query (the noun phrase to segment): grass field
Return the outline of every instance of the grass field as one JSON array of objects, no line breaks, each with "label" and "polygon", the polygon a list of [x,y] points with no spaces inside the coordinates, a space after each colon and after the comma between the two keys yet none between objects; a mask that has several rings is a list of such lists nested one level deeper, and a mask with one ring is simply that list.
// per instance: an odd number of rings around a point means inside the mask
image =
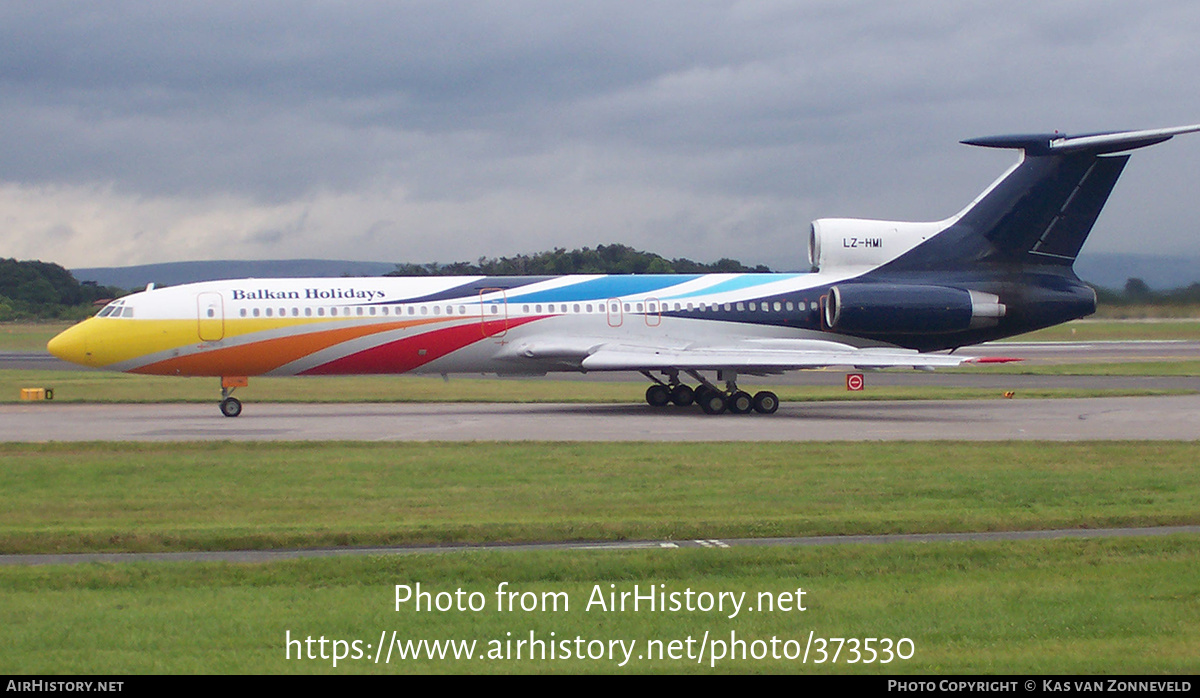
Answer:
[{"label": "grass field", "polygon": [[[0,568],[0,673],[563,673],[728,672],[939,674],[1194,674],[1200,667],[1200,535],[1157,538],[631,551],[512,552],[492,551],[296,560],[270,563],[142,563]],[[1200,523],[1200,443],[965,444],[716,445],[483,443],[479,444],[156,444],[0,445],[0,549],[15,550],[169,550],[403,542],[666,537],[707,539],[751,535],[981,530]],[[394,631],[399,641],[465,641],[481,659],[428,658],[375,663],[373,647]],[[633,589],[677,593],[679,611],[617,610],[592,603]],[[907,638],[902,659],[869,662],[860,642],[857,660],[847,644],[826,641],[823,663],[814,638]],[[514,655],[531,633],[534,640],[568,642],[554,659]],[[396,585],[419,585],[444,611],[396,603]],[[742,609],[701,607],[700,592],[744,594]],[[498,610],[495,592],[504,581],[517,596],[512,610]],[[448,605],[459,589],[476,611]],[[795,605],[769,611],[762,595]]]},{"label": "grass field", "polygon": [[[249,387],[239,390],[237,397],[252,403],[391,402],[580,403],[635,403],[644,400],[645,384],[634,381],[472,378],[454,377],[449,380],[416,376],[306,377],[252,378]],[[20,402],[20,389],[27,387],[46,387],[54,390],[54,402],[111,403],[217,403],[220,395],[217,379],[163,377],[93,371],[44,371],[0,370],[0,403]],[[994,389],[929,386],[875,387],[859,392],[848,392],[841,386],[763,386],[775,391],[784,402],[859,400],[1001,399],[1004,391]],[[1185,390],[1153,389],[1096,389],[1042,388],[1020,390],[1019,398],[1061,398],[1179,394],[1189,392]],[[1184,362],[1180,365],[1147,366],[1141,375],[1195,375],[1187,367],[1198,362]],[[1042,366],[1029,369],[1050,374],[1072,374],[1071,366]],[[1137,375],[1139,364],[1121,364],[1132,367],[1116,375]],[[1005,366],[971,368],[963,371],[991,371]],[[742,387],[752,392],[760,388],[743,381]],[[1106,366],[1094,369],[1102,374]],[[1023,373],[1007,369],[1005,373]]]},{"label": "grass field", "polygon": [[1050,444],[1014,443],[882,443],[820,444],[480,443],[402,444],[324,443],[0,444],[0,552],[158,551],[450,542],[737,537],[1200,524],[1200,443],[1119,443]]},{"label": "grass field", "polygon": [[[0,569],[0,672],[25,674],[330,673],[561,673],[728,672],[938,674],[1194,674],[1200,667],[1200,538],[1175,538],[792,548],[520,553],[498,551],[429,555],[302,560],[265,564],[134,564]],[[475,658],[400,659],[399,648],[375,664],[376,646],[393,632],[404,648],[407,641],[465,642]],[[609,610],[590,602],[607,593],[633,590],[680,594],[681,611]],[[437,593],[475,595],[477,610],[416,610],[413,602],[396,603],[396,585],[417,586],[434,600]],[[873,663],[859,642],[857,663],[849,645],[824,638],[889,638],[908,660],[877,653]],[[741,610],[699,610],[703,592],[745,594]],[[499,610],[495,592],[504,581],[527,607]],[[544,643],[533,659],[519,644],[531,636]],[[789,611],[769,610],[763,595],[791,603]],[[690,612],[681,594],[696,594]]]},{"label": "grass field", "polygon": [[[263,564],[149,563],[0,568],[0,671],[15,673],[412,673],[647,672],[1191,674],[1200,669],[1200,536],[1164,538],[994,543],[861,545],[811,548],[540,552],[481,551],[424,555],[299,560]],[[1200,443],[808,444],[180,444],[0,444],[0,548],[6,552],[42,550],[171,550],[402,542],[669,537],[707,539],[749,535],[978,530],[1200,523]],[[587,603],[608,592],[632,592],[634,584],[668,593],[748,594],[744,610],[608,611]],[[399,640],[475,641],[472,650],[493,659],[423,659],[374,663],[371,648],[394,630]],[[907,638],[903,660],[868,663],[843,643],[838,662],[807,643],[815,638]],[[479,611],[396,609],[396,584],[432,592],[477,594]],[[494,592],[503,581],[523,599],[563,599],[563,610],[498,611]],[[556,659],[511,659],[532,632],[534,640],[568,640]],[[795,603],[797,588],[806,589],[805,612],[758,609],[762,593]],[[334,639],[344,659],[333,666]]]},{"label": "grass field", "polygon": [[1003,341],[1118,341],[1141,340],[1200,340],[1200,320],[1193,316],[1178,318],[1146,318],[1140,319],[1092,318],[1071,322],[1022,335]]}]

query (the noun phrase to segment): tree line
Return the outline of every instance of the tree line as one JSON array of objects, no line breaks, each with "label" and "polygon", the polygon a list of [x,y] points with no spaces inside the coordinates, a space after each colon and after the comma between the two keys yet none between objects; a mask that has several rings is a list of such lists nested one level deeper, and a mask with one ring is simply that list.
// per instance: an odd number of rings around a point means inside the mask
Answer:
[{"label": "tree line", "polygon": [[[401,263],[387,276],[424,276],[469,275],[508,276],[577,274],[770,273],[770,269],[762,265],[751,267],[732,259],[724,258],[712,263],[699,263],[686,258],[669,259],[624,245],[612,244],[568,250],[560,248],[534,254],[495,258],[480,258],[476,263]],[[93,313],[95,302],[125,296],[128,291],[87,281],[79,282],[67,269],[52,263],[0,258],[0,321],[47,319],[81,319]],[[1122,289],[1096,288],[1099,304],[1110,306],[1145,305],[1158,306],[1200,305],[1200,283],[1170,290],[1154,291],[1142,279],[1130,278]]]},{"label": "tree line", "polygon": [[1142,278],[1129,278],[1123,289],[1119,290],[1096,287],[1098,304],[1115,306],[1138,305],[1165,306],[1200,305],[1200,282],[1177,288],[1160,291],[1154,291]]},{"label": "tree line", "polygon": [[124,290],[111,287],[100,286],[93,282],[80,282],[66,269],[56,264],[39,261],[21,261],[0,258],[0,321],[39,319],[81,319],[93,313],[95,301],[114,298],[126,294]]},{"label": "tree line", "polygon": [[576,274],[666,274],[771,272],[768,267],[761,265],[749,267],[736,260],[724,258],[712,263],[699,263],[686,258],[667,259],[657,254],[638,250],[622,244],[613,244],[567,250],[560,248],[534,254],[495,258],[480,257],[475,263],[466,262],[414,264],[410,263],[400,264],[387,276],[438,276],[461,275],[514,276],[530,276]]}]

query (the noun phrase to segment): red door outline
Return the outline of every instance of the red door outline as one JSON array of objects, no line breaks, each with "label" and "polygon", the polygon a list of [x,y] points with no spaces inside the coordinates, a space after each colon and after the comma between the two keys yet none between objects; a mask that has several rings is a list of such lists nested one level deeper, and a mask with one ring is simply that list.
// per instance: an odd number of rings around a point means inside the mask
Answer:
[{"label": "red door outline", "polygon": [[[504,337],[508,329],[507,299],[505,290],[500,288],[485,288],[479,290],[480,304],[480,312],[481,330],[484,337]],[[487,300],[485,296],[500,293],[500,298]]]}]

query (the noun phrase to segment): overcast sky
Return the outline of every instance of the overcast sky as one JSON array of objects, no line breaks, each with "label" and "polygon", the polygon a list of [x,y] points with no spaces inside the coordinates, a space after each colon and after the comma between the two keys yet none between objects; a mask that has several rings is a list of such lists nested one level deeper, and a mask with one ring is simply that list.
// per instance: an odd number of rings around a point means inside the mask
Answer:
[{"label": "overcast sky", "polygon": [[[1013,162],[1014,153],[962,147],[960,139],[991,134],[1161,127],[1200,122],[1200,6],[1195,0],[976,2],[962,0],[727,2],[708,1],[500,2],[72,2],[0,0],[0,257],[37,258],[74,267],[205,259],[333,259],[440,262],[614,243],[705,261],[727,256],[784,270],[804,267],[808,221],[826,215],[933,221],[955,213]],[[1200,133],[1137,153],[1129,165],[1085,250],[1200,255]]]}]

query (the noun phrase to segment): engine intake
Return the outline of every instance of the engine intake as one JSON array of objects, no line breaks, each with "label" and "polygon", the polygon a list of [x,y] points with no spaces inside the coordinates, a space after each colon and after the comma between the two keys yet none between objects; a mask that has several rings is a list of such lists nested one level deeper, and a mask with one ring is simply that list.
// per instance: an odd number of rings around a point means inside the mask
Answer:
[{"label": "engine intake", "polygon": [[942,334],[995,326],[1006,313],[1006,305],[999,303],[999,297],[990,293],[939,286],[864,283],[832,286],[825,310],[826,325],[833,330],[854,335],[905,334]]}]

